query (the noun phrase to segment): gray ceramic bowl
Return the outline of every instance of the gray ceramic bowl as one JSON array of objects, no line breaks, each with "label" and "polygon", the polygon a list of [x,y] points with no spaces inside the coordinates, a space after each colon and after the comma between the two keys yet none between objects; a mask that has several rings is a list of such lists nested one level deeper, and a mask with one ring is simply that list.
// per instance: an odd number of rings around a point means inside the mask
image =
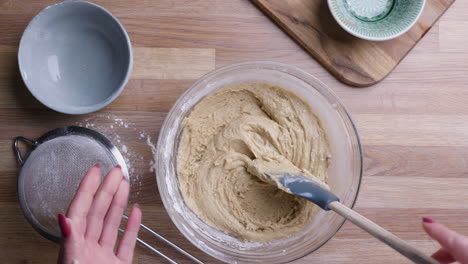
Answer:
[{"label": "gray ceramic bowl", "polygon": [[30,92],[42,103],[50,108],[63,113],[72,114],[82,114],[97,111],[112,102],[123,90],[130,76],[132,64],[132,52],[130,40],[124,28],[112,14],[100,6],[88,2],[71,0],[52,5],[41,11],[30,23],[24,32],[19,46],[18,59],[20,71],[23,79]]}]

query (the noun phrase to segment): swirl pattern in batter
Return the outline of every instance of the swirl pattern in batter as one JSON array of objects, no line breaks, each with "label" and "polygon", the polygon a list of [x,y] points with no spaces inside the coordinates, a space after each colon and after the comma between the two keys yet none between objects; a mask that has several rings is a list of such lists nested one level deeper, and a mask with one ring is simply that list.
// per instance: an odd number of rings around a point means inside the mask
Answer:
[{"label": "swirl pattern in batter", "polygon": [[309,223],[317,207],[311,203],[287,193],[264,181],[264,172],[279,172],[300,173],[326,185],[329,162],[329,143],[320,121],[313,113],[310,107],[296,95],[282,88],[263,83],[243,83],[223,89],[201,100],[193,109],[185,120],[177,157],[177,170],[182,194],[187,205],[205,222],[218,229],[246,240],[262,242],[287,237],[302,230]]}]

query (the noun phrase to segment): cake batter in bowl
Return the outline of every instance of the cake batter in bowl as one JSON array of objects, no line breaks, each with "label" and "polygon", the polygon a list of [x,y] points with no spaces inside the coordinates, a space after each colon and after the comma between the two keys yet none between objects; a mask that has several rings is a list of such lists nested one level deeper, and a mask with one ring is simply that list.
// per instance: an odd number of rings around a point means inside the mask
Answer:
[{"label": "cake batter in bowl", "polygon": [[[187,192],[187,174],[179,167],[185,158],[177,158],[180,151],[184,151],[191,140],[187,140],[187,133],[183,133],[185,127],[189,127],[190,114],[197,112],[197,105],[202,105],[205,99],[234,87],[256,87],[257,91],[264,91],[274,87],[272,92],[264,95],[271,95],[275,89],[279,89],[278,97],[288,95],[298,98],[310,107],[311,112],[316,116],[321,128],[326,136],[328,144],[324,153],[330,157],[326,171],[328,179],[320,172],[319,178],[325,180],[332,191],[337,194],[345,205],[352,207],[357,197],[362,173],[362,155],[358,136],[351,118],[341,102],[332,91],[314,77],[298,69],[286,65],[270,62],[247,62],[224,67],[206,75],[198,81],[181,96],[169,113],[161,130],[155,157],[158,186],[164,204],[172,220],[186,238],[203,251],[216,258],[229,263],[280,263],[292,261],[313,252],[328,241],[338,230],[344,221],[339,215],[319,210],[315,210],[306,216],[306,222],[289,230],[287,225],[280,226],[282,233],[271,232],[265,236],[261,233],[243,232],[241,224],[234,231],[216,224],[212,219],[219,220],[225,218],[233,223],[240,222],[229,212],[214,211],[212,216],[208,209],[201,213],[197,206],[204,207],[203,199],[207,199],[207,205],[214,198],[212,194],[216,187],[200,184],[198,202],[191,202],[188,193],[193,193],[196,188]],[[231,130],[236,129],[233,121]],[[244,153],[246,157],[254,153]],[[206,196],[202,194],[206,187]],[[317,122],[311,118],[310,123]],[[251,97],[259,99],[258,95]],[[276,111],[282,111],[279,106]],[[246,163],[250,164],[247,158]],[[249,171],[254,174],[254,170]]]}]

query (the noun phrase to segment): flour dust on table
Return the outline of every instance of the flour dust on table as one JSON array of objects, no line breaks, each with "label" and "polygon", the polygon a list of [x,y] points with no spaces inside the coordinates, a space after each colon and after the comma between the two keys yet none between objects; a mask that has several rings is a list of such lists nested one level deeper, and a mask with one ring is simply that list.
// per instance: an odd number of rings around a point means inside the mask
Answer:
[{"label": "flour dust on table", "polygon": [[143,152],[143,149],[135,147],[135,144],[148,146],[152,152],[151,145],[148,144],[151,140],[150,136],[144,131],[136,129],[136,125],[132,122],[111,114],[99,114],[76,122],[77,125],[96,130],[109,138],[120,151],[126,162],[128,169],[132,191],[131,193],[131,197],[136,199],[139,197],[142,186],[143,176],[144,172],[150,171],[153,166],[152,154],[149,162],[144,158],[147,151]]}]

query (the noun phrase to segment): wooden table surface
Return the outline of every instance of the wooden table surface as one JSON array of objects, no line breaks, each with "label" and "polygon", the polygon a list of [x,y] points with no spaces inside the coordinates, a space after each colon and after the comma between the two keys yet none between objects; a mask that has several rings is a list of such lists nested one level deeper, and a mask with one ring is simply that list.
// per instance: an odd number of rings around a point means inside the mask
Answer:
[{"label": "wooden table surface", "polygon": [[[16,183],[18,171],[11,147],[12,139],[19,135],[34,138],[53,128],[76,124],[89,125],[108,135],[125,153],[132,167],[132,187],[131,202],[139,202],[143,210],[145,223],[208,263],[218,262],[203,254],[182,237],[165,212],[157,190],[154,174],[150,172],[151,150],[146,141],[155,142],[165,115],[180,94],[204,73],[227,64],[250,60],[271,60],[297,66],[318,77],[341,97],[354,118],[363,143],[365,162],[364,175],[356,210],[429,254],[438,247],[421,229],[421,216],[429,216],[468,236],[468,58],[468,1],[457,1],[395,70],[383,82],[368,88],[351,88],[340,83],[308,55],[247,0],[224,1],[220,0],[95,0],[120,19],[129,33],[134,49],[134,69],[132,77],[122,95],[113,103],[97,113],[81,116],[63,115],[47,109],[35,100],[24,86],[18,72],[16,55],[20,37],[28,22],[41,9],[55,1],[39,0],[0,0],[0,262],[5,263],[51,263],[55,261],[58,247],[37,234],[23,218],[17,200]],[[409,263],[403,257],[347,222],[339,233],[328,243],[316,252],[295,263]],[[136,263],[165,263],[146,249],[138,247],[135,258]],[[142,235],[153,244],[182,263],[190,263],[159,242]]]}]

